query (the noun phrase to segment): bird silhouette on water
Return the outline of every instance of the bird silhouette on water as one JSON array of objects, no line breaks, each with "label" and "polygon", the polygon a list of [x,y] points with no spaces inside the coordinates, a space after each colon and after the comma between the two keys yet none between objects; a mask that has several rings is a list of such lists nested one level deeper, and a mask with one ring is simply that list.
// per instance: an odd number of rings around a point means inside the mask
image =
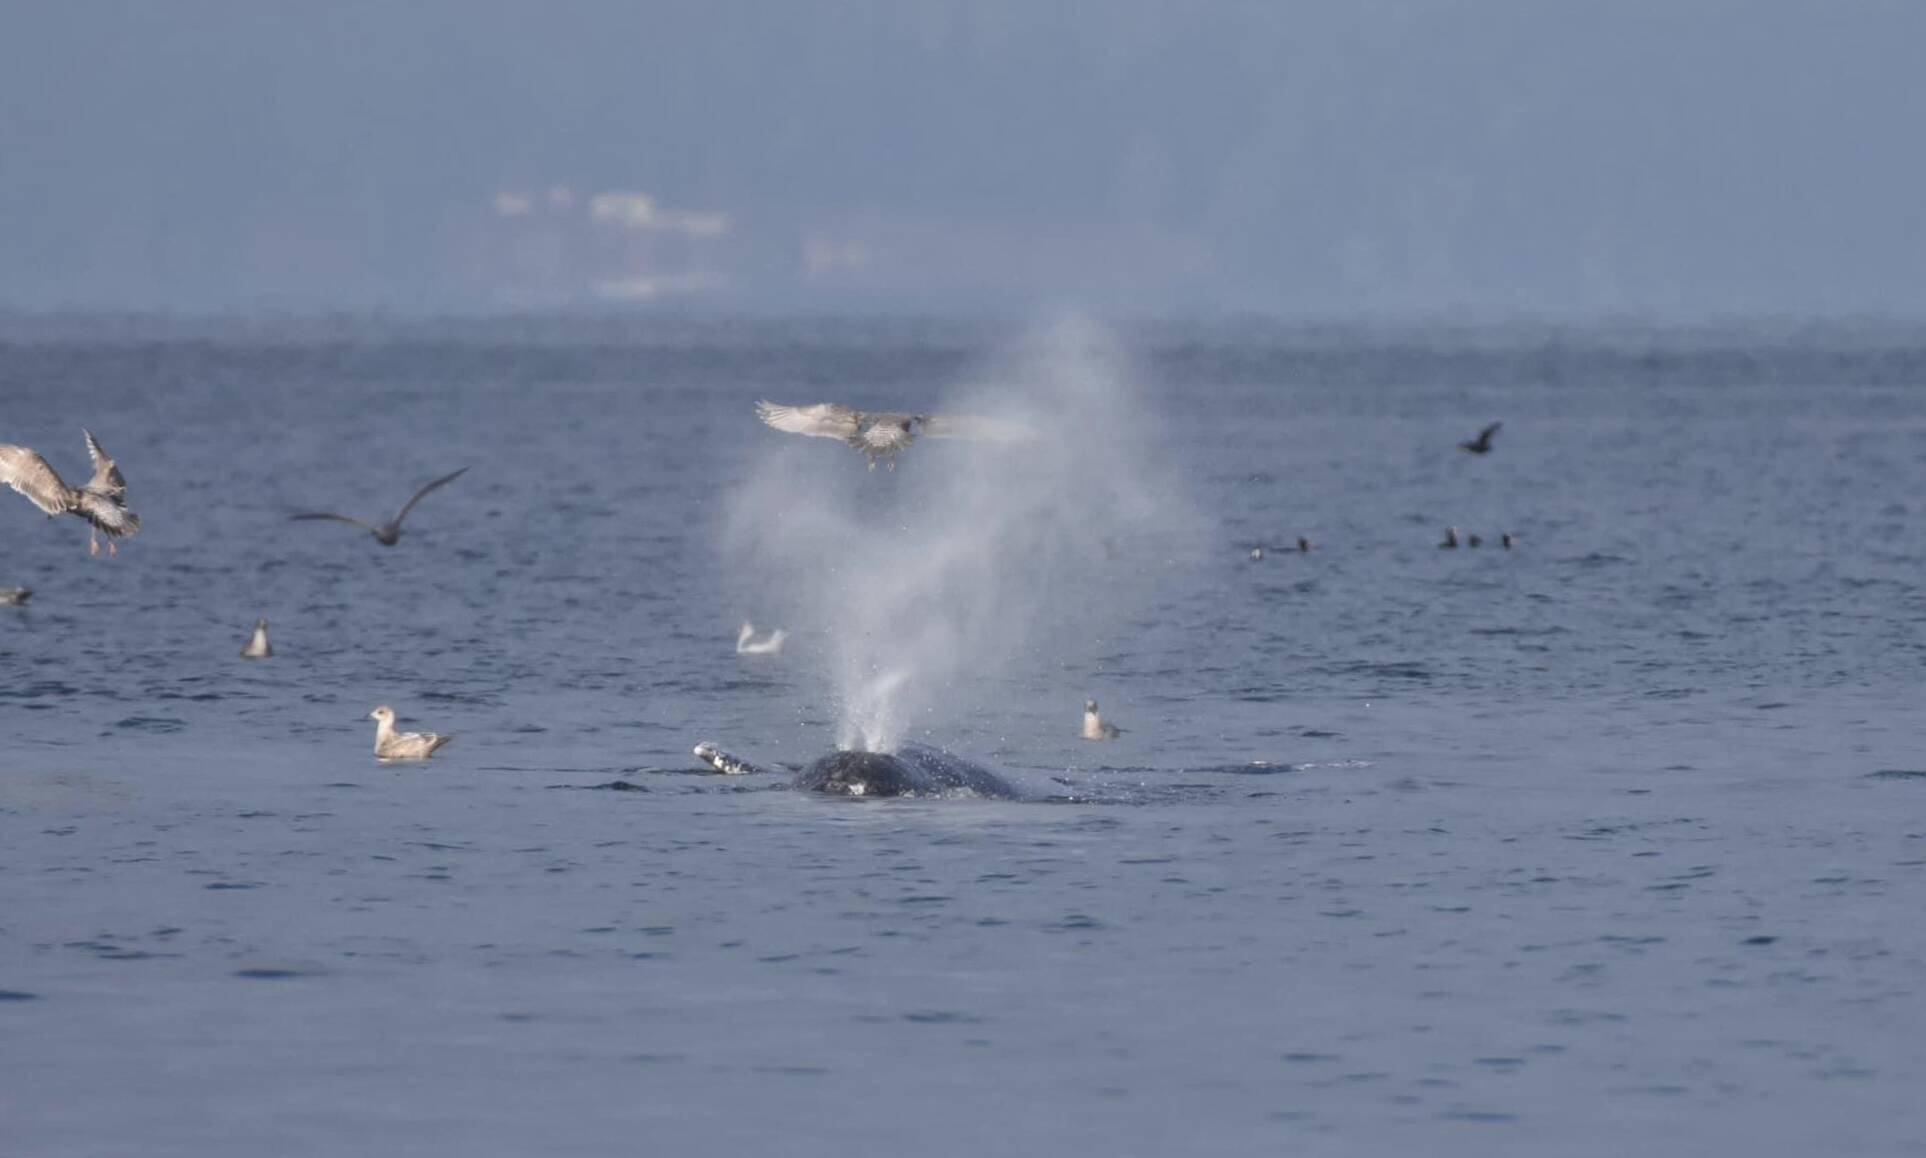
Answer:
[{"label": "bird silhouette on water", "polygon": [[290,515],[290,521],[317,520],[330,520],[348,523],[368,531],[380,545],[392,546],[400,539],[402,522],[417,503],[428,494],[460,477],[468,468],[464,467],[454,472],[434,480],[421,487],[400,509],[392,519],[378,525],[372,525],[353,517],[331,512],[315,512]]},{"label": "bird silhouette on water", "polygon": [[[1300,536],[1295,539],[1294,548],[1289,548],[1301,553],[1308,553],[1316,549],[1317,544],[1305,537]],[[1262,560],[1268,552],[1262,545],[1251,548],[1249,558],[1254,561]]]},{"label": "bird silhouette on water", "polygon": [[1492,448],[1492,437],[1502,428],[1502,421],[1497,421],[1483,428],[1475,439],[1464,441],[1458,444],[1461,449],[1470,453],[1481,455],[1489,453]]}]

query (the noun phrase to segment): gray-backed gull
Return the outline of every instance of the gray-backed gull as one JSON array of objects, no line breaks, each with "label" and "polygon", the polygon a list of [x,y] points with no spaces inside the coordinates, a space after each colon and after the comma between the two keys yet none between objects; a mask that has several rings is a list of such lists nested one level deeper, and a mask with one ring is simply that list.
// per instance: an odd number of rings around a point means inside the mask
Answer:
[{"label": "gray-backed gull", "polygon": [[464,467],[452,473],[432,481],[421,487],[400,509],[392,519],[379,525],[371,525],[359,519],[335,513],[319,512],[297,514],[290,516],[290,520],[329,520],[345,522],[365,529],[383,546],[393,546],[401,536],[401,523],[417,503],[429,493],[461,476],[468,468]]}]

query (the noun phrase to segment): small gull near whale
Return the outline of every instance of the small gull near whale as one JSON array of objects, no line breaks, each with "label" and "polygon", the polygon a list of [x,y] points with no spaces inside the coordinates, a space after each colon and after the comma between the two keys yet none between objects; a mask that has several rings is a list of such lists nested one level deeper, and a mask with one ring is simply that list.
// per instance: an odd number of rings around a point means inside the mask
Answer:
[{"label": "small gull near whale", "polygon": [[1097,701],[1088,698],[1085,703],[1080,738],[1088,740],[1105,740],[1117,738],[1123,730],[1115,725],[1103,720],[1099,714]]},{"label": "small gull near whale", "polygon": [[718,773],[726,775],[745,775],[759,770],[753,765],[722,750],[713,743],[705,741],[697,744],[693,750],[693,754]]}]

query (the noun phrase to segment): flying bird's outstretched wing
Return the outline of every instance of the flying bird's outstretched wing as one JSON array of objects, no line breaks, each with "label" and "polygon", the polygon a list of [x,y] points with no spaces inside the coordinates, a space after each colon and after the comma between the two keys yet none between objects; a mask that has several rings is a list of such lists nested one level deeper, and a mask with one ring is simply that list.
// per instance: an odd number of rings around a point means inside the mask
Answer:
[{"label": "flying bird's outstretched wing", "polygon": [[1464,441],[1459,444],[1461,449],[1481,455],[1489,452],[1491,448],[1491,438],[1502,428],[1502,420],[1490,424],[1481,431],[1476,439]]},{"label": "flying bird's outstretched wing", "polygon": [[929,415],[918,418],[922,433],[929,437],[1004,442],[1023,442],[1038,439],[1039,432],[1024,423],[1009,420],[957,415]]},{"label": "flying bird's outstretched wing", "polygon": [[124,495],[126,487],[125,480],[119,471],[115,460],[105,451],[91,431],[83,429],[83,434],[93,470],[93,474],[83,489],[114,498]]},{"label": "flying bird's outstretched wing", "polygon": [[418,502],[430,492],[456,479],[466,472],[469,467],[463,467],[452,473],[430,482],[419,489],[401,508],[392,521],[391,526],[398,528],[401,522]]},{"label": "flying bird's outstretched wing", "polygon": [[289,515],[290,521],[316,520],[328,520],[344,522],[359,527],[372,533],[376,533],[376,528],[359,519],[335,513],[315,512]]},{"label": "flying bird's outstretched wing", "polygon": [[800,407],[781,405],[764,400],[756,404],[757,416],[769,426],[782,431],[809,436],[828,437],[849,441],[857,438],[862,419],[862,412],[833,402]]},{"label": "flying bird's outstretched wing", "polygon": [[65,513],[69,508],[69,489],[41,455],[29,448],[10,444],[0,444],[0,481],[24,496],[37,507],[50,516]]}]

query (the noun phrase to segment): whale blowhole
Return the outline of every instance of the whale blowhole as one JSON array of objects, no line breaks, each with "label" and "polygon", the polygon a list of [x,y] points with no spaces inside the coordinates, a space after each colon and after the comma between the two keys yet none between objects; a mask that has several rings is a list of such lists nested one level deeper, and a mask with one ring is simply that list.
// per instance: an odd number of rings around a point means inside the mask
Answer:
[{"label": "whale blowhole", "polygon": [[1158,437],[1163,426],[1146,405],[1120,345],[1096,323],[1074,317],[1037,330],[979,365],[947,390],[899,386],[900,394],[848,398],[850,405],[885,410],[958,412],[1035,431],[1033,440],[939,440],[904,458],[898,470],[870,472],[857,456],[819,454],[812,442],[761,429],[745,414],[744,437],[758,437],[756,463],[731,494],[722,530],[723,574],[743,589],[726,593],[744,604],[770,608],[792,627],[828,642],[811,660],[834,705],[837,748],[876,754],[895,754],[908,738],[988,706],[1041,657],[1053,670],[1095,666],[1134,610],[1150,596],[1155,569],[1177,553],[1171,541],[1204,530]]}]

